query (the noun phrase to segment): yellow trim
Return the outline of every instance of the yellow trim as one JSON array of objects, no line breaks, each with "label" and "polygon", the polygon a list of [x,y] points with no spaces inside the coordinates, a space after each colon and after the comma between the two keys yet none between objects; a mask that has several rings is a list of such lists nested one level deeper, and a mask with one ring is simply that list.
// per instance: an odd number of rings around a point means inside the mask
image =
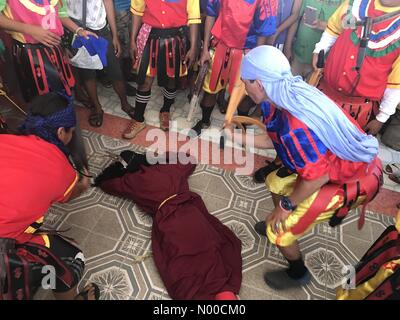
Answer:
[{"label": "yellow trim", "polygon": [[341,286],[337,288],[336,295],[336,300],[363,300],[376,290],[377,287],[382,284],[382,282],[393,274],[396,268],[400,263],[400,259],[398,260],[393,260],[381,266],[376,273],[374,277],[356,287],[355,289],[345,290]]},{"label": "yellow trim", "polygon": [[30,226],[24,231],[24,233],[31,234],[35,233],[36,231],[36,229]]},{"label": "yellow trim", "polygon": [[197,19],[192,19],[188,20],[188,25],[195,24],[201,24],[202,22],[203,21],[199,18],[200,19],[195,18]]},{"label": "yellow trim", "polygon": [[[294,234],[289,230],[297,225],[300,220],[307,212],[317,197],[320,191],[318,190],[298,205],[295,211],[292,212],[284,222],[287,231],[285,233],[281,224],[278,225],[279,233],[275,234],[270,224],[267,225],[267,234],[268,240],[272,243],[282,247],[290,246],[295,241],[306,234],[318,224],[329,220],[338,208],[343,205],[343,197],[339,195],[334,195],[324,211],[320,213],[314,222],[310,224],[306,231],[300,234]],[[288,196],[293,192],[297,177],[297,174],[293,174],[287,177],[281,178],[276,175],[278,169],[267,176],[266,183],[268,189],[273,193],[284,196]],[[360,196],[356,203],[351,208],[355,208],[364,202],[366,196]]]},{"label": "yellow trim", "polygon": [[394,62],[392,65],[392,69],[388,77],[387,82],[387,88],[392,88],[397,89],[395,88],[400,88],[400,55]]},{"label": "yellow trim", "polygon": [[[40,15],[44,15],[43,16],[47,14],[46,9],[46,7],[41,7],[33,3],[29,0],[19,0],[21,3],[23,5],[29,10]],[[57,5],[58,1],[59,0],[51,0],[50,5],[50,6],[54,8]]]},{"label": "yellow trim", "polygon": [[375,7],[376,9],[387,13],[396,11],[400,9],[400,6],[393,7],[389,7],[383,6],[380,0],[375,0]]},{"label": "yellow trim", "polygon": [[73,182],[70,186],[66,191],[64,194],[64,198],[70,193],[75,186],[78,180],[78,176],[76,173],[75,178]]},{"label": "yellow trim", "polygon": [[[7,31],[12,37],[14,39],[22,43],[26,43],[25,37],[24,37],[22,33],[17,32]],[[14,18],[12,14],[11,9],[7,3],[5,10],[4,8],[3,13],[7,18],[9,18],[10,20],[14,20]]]},{"label": "yellow trim", "polygon": [[168,201],[176,197],[178,195],[176,194],[175,194],[171,196],[166,199],[159,205],[158,209],[159,211],[161,207]]},{"label": "yellow trim", "polygon": [[42,237],[45,243],[45,246],[48,248],[50,248],[50,241],[48,235],[42,235]]},{"label": "yellow trim", "polygon": [[400,210],[399,210],[397,215],[396,222],[396,228],[400,233]]}]

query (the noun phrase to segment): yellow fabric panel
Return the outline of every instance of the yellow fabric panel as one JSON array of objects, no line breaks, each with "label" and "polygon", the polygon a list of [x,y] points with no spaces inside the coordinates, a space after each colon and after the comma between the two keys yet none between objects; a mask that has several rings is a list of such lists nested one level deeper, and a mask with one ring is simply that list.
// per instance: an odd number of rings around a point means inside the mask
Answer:
[{"label": "yellow fabric panel", "polygon": [[400,6],[388,7],[384,7],[381,2],[380,0],[375,0],[375,7],[376,9],[387,13],[392,12],[396,12],[394,11],[400,10]]},{"label": "yellow fabric panel", "polygon": [[[318,224],[329,220],[338,208],[343,205],[343,198],[337,195],[333,197],[327,207],[307,229],[303,234],[294,234],[289,230],[296,225],[299,221],[307,212],[317,197],[320,191],[317,191],[297,206],[296,210],[291,213],[284,223],[288,231],[284,232],[282,225],[277,226],[281,233],[277,234],[273,232],[271,225],[267,225],[267,234],[268,240],[272,243],[282,247],[290,246],[295,241],[307,233]],[[293,174],[287,177],[283,178],[278,177],[276,174],[278,169],[267,176],[266,183],[268,189],[273,193],[284,196],[289,196],[293,191],[297,177],[297,174]],[[365,196],[359,197],[358,201],[351,207],[354,208],[364,202]]]},{"label": "yellow fabric panel", "polygon": [[50,241],[48,235],[42,235],[43,239],[45,243],[45,245],[44,243],[45,247],[50,248]]},{"label": "yellow fabric panel", "polygon": [[144,15],[145,7],[146,7],[145,0],[131,0],[131,11],[133,15],[142,16]]},{"label": "yellow fabric panel", "polygon": [[387,88],[389,88],[400,89],[400,55],[396,60],[392,66],[392,70],[388,78],[388,83]]},{"label": "yellow fabric panel", "polygon": [[397,214],[396,223],[396,228],[400,233],[400,209]]},{"label": "yellow fabric panel", "polygon": [[349,0],[346,0],[341,4],[330,18],[329,18],[326,30],[329,34],[337,36],[341,34],[344,30],[342,20],[343,20],[343,16],[347,13],[349,5]]},{"label": "yellow fabric panel", "polygon": [[200,10],[200,2],[197,0],[187,0],[187,6],[188,20],[188,24],[199,24],[203,21],[201,21]]},{"label": "yellow fabric panel", "polygon": [[400,264],[400,259],[398,260],[394,260],[387,263],[380,267],[380,268],[373,278],[361,284],[354,289],[346,290],[339,286],[336,291],[336,300],[363,300],[371,294],[382,282],[393,274],[396,269]]}]

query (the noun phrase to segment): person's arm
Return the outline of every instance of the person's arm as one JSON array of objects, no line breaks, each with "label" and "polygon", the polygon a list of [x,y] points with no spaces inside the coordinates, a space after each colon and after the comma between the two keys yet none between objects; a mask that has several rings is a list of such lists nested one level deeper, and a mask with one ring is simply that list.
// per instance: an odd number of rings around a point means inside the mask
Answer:
[{"label": "person's arm", "polygon": [[260,134],[258,135],[254,135],[254,140],[252,139],[253,146],[252,144],[251,146],[245,138],[249,136],[246,133],[242,132],[238,132],[238,130],[234,130],[232,125],[226,125],[224,129],[224,133],[227,138],[234,143],[238,143],[244,146],[262,149],[274,149],[274,146],[272,141],[268,135],[267,133]]},{"label": "person's arm", "polygon": [[279,25],[274,36],[275,39],[280,36],[278,35],[287,29],[288,29],[294,24],[299,21],[298,20],[299,16],[301,7],[302,7],[302,0],[295,0],[292,7],[291,15]]},{"label": "person's arm", "polygon": [[216,16],[207,16],[205,22],[204,40],[203,45],[203,49],[200,60],[200,65],[202,65],[207,61],[211,61],[211,57],[209,52],[209,48],[211,36],[211,31],[214,25],[216,20]]},{"label": "person's arm", "polygon": [[288,31],[285,41],[284,45],[284,49],[283,51],[288,60],[291,62],[293,58],[293,45],[296,33],[297,33],[298,28],[300,20],[298,19],[296,22],[291,25]]},{"label": "person's arm", "polygon": [[379,107],[379,112],[376,116],[376,119],[372,120],[367,124],[365,128],[365,132],[372,135],[377,135],[381,129],[384,123],[386,123],[388,120],[396,111],[397,106],[400,104],[400,88],[386,88],[384,94],[384,95]]},{"label": "person's arm", "polygon": [[60,20],[63,26],[75,34],[79,35],[77,36],[82,36],[86,38],[90,35],[94,36],[94,37],[98,38],[98,36],[94,33],[90,31],[84,29],[80,27],[72,20],[68,17],[60,17]]},{"label": "person's arm", "polygon": [[90,180],[88,177],[84,177],[79,181],[77,182],[75,186],[72,190],[70,195],[68,198],[67,202],[77,198],[85,192],[87,191],[90,185]]},{"label": "person's arm", "polygon": [[131,36],[131,42],[130,40],[131,45],[130,52],[131,57],[135,62],[138,58],[137,46],[137,42],[136,40],[140,29],[142,24],[142,18],[144,14],[145,8],[145,1],[143,0],[131,0],[132,25]]},{"label": "person's arm", "polygon": [[185,57],[185,61],[187,68],[190,68],[195,61],[197,54],[197,47],[199,28],[199,24],[201,24],[200,5],[199,0],[187,0],[187,7],[188,23],[190,30],[190,48]]},{"label": "person's arm", "polygon": [[326,29],[322,35],[320,42],[317,43],[313,52],[312,66],[315,70],[319,69],[317,67],[318,55],[321,50],[324,50],[325,55],[335,43],[340,34],[343,32],[344,28],[343,17],[347,14],[349,6],[349,0],[343,2],[329,19],[327,25]]},{"label": "person's arm", "polygon": [[[296,206],[300,204],[314,193],[322,188],[323,186],[329,182],[329,176],[330,175],[326,174],[314,180],[305,180],[299,176],[292,194],[288,197],[292,204]],[[283,230],[287,232],[284,222],[289,216],[291,212],[286,211],[278,205],[266,219],[266,223],[271,225],[272,230],[276,233],[279,233],[279,225],[281,225]]]},{"label": "person's arm", "polygon": [[197,24],[190,24],[190,48],[186,55],[185,60],[185,61],[187,68],[191,67],[195,61],[197,54],[197,46],[196,46],[198,39],[199,25]]},{"label": "person's arm", "polygon": [[119,40],[116,23],[116,18],[115,13],[114,4],[113,0],[103,0],[103,1],[105,8],[108,22],[111,30],[112,36],[112,40],[115,51],[115,55],[119,58],[122,53],[122,49],[121,44]]},{"label": "person's arm", "polygon": [[[77,198],[85,192],[87,191],[87,190],[90,186],[90,178],[83,176],[80,179],[77,173],[71,168],[70,169],[72,172],[71,176],[68,178],[73,178],[73,182],[71,184],[64,193],[64,194],[61,198],[56,201],[60,203],[65,203]],[[84,168],[84,173],[85,175],[89,175],[88,169]]]}]

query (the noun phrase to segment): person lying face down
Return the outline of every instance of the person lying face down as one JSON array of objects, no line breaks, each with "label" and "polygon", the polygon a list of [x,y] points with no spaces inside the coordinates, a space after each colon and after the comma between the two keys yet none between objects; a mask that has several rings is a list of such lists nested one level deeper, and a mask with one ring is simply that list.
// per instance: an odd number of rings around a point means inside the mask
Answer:
[{"label": "person lying face down", "polygon": [[150,165],[147,161],[145,155],[137,154],[131,151],[124,151],[120,154],[123,161],[117,162],[106,168],[95,180],[95,184],[107,193],[132,200],[143,210],[153,217],[152,238],[152,247],[153,257],[161,277],[170,296],[174,299],[235,300],[241,285],[242,275],[241,242],[230,229],[225,226],[216,218],[209,213],[203,201],[199,195],[189,190],[188,179],[195,169],[197,164],[172,164],[168,155],[167,164],[158,164]]}]

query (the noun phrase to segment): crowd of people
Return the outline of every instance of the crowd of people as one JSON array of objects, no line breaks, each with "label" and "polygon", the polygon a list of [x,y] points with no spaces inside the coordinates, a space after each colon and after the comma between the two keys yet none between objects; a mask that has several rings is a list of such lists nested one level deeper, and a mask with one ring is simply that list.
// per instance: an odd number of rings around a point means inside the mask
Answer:
[{"label": "crowd of people", "polygon": [[[91,283],[77,296],[76,288],[84,271],[84,256],[78,246],[58,232],[42,229],[45,214],[53,203],[71,201],[90,187],[90,173],[75,112],[74,100],[79,101],[91,111],[87,120],[92,127],[102,127],[105,114],[98,95],[98,85],[112,86],[121,103],[121,108],[131,119],[121,138],[131,141],[146,127],[145,110],[152,96],[153,84],[161,88],[164,100],[159,113],[160,129],[169,131],[172,108],[179,90],[191,91],[196,74],[204,66],[208,68],[202,86],[201,119],[193,124],[192,132],[198,136],[211,125],[212,111],[217,104],[221,113],[225,113],[228,102],[239,82],[244,84],[247,94],[236,107],[238,115],[249,116],[251,110],[258,107],[267,133],[255,137],[256,147],[276,150],[277,157],[254,173],[254,181],[265,184],[272,195],[275,209],[255,226],[255,230],[279,248],[288,263],[288,270],[265,274],[265,283],[276,290],[307,284],[311,276],[305,264],[297,240],[319,223],[328,221],[332,227],[339,225],[351,209],[361,206],[360,227],[363,223],[365,207],[379,193],[384,169],[378,157],[379,137],[390,147],[399,150],[400,58],[400,0],[63,0],[0,0],[0,27],[9,62],[15,70],[17,83],[1,75],[6,88],[13,84],[28,107],[28,113],[17,134],[0,134],[0,299],[31,299],[42,280],[41,267],[48,264],[56,266],[57,276],[56,299],[98,299],[100,289]],[[137,172],[148,163],[141,163],[132,171],[104,171],[101,178],[107,192],[138,201],[153,201],[150,211],[154,216],[171,209],[170,202],[180,206],[180,213],[190,206],[200,208],[192,212],[193,220],[206,221],[225,235],[225,239],[214,234],[204,246],[210,250],[223,244],[232,251],[232,255],[216,254],[218,274],[211,275],[207,264],[191,282],[198,286],[195,292],[181,283],[178,263],[173,275],[166,270],[164,258],[174,265],[176,257],[159,250],[158,266],[169,291],[175,297],[191,298],[218,297],[221,292],[227,300],[239,294],[241,262],[236,238],[216,221],[205,218],[209,214],[185,184],[176,187],[178,192],[147,187],[146,195],[156,192],[166,198],[139,199],[140,188],[131,179],[145,179],[144,174],[152,175],[182,170],[182,179],[186,180],[194,167],[172,167],[171,171],[156,166]],[[400,183],[400,166],[391,165],[391,179]],[[176,246],[183,246],[180,241],[185,235],[177,234],[168,240]],[[227,122],[225,126],[226,137],[234,139],[233,125]],[[225,258],[236,272],[232,278],[223,266]],[[198,232],[189,234],[195,250]],[[317,73],[322,75],[317,83],[307,83]],[[154,237],[154,245],[164,248],[163,240]],[[393,297],[395,289],[385,291],[385,298]],[[135,96],[135,106],[129,104],[127,96]],[[214,276],[220,280],[219,288],[212,280]],[[392,266],[394,275],[400,262]],[[165,230],[178,223],[174,220]]]}]

